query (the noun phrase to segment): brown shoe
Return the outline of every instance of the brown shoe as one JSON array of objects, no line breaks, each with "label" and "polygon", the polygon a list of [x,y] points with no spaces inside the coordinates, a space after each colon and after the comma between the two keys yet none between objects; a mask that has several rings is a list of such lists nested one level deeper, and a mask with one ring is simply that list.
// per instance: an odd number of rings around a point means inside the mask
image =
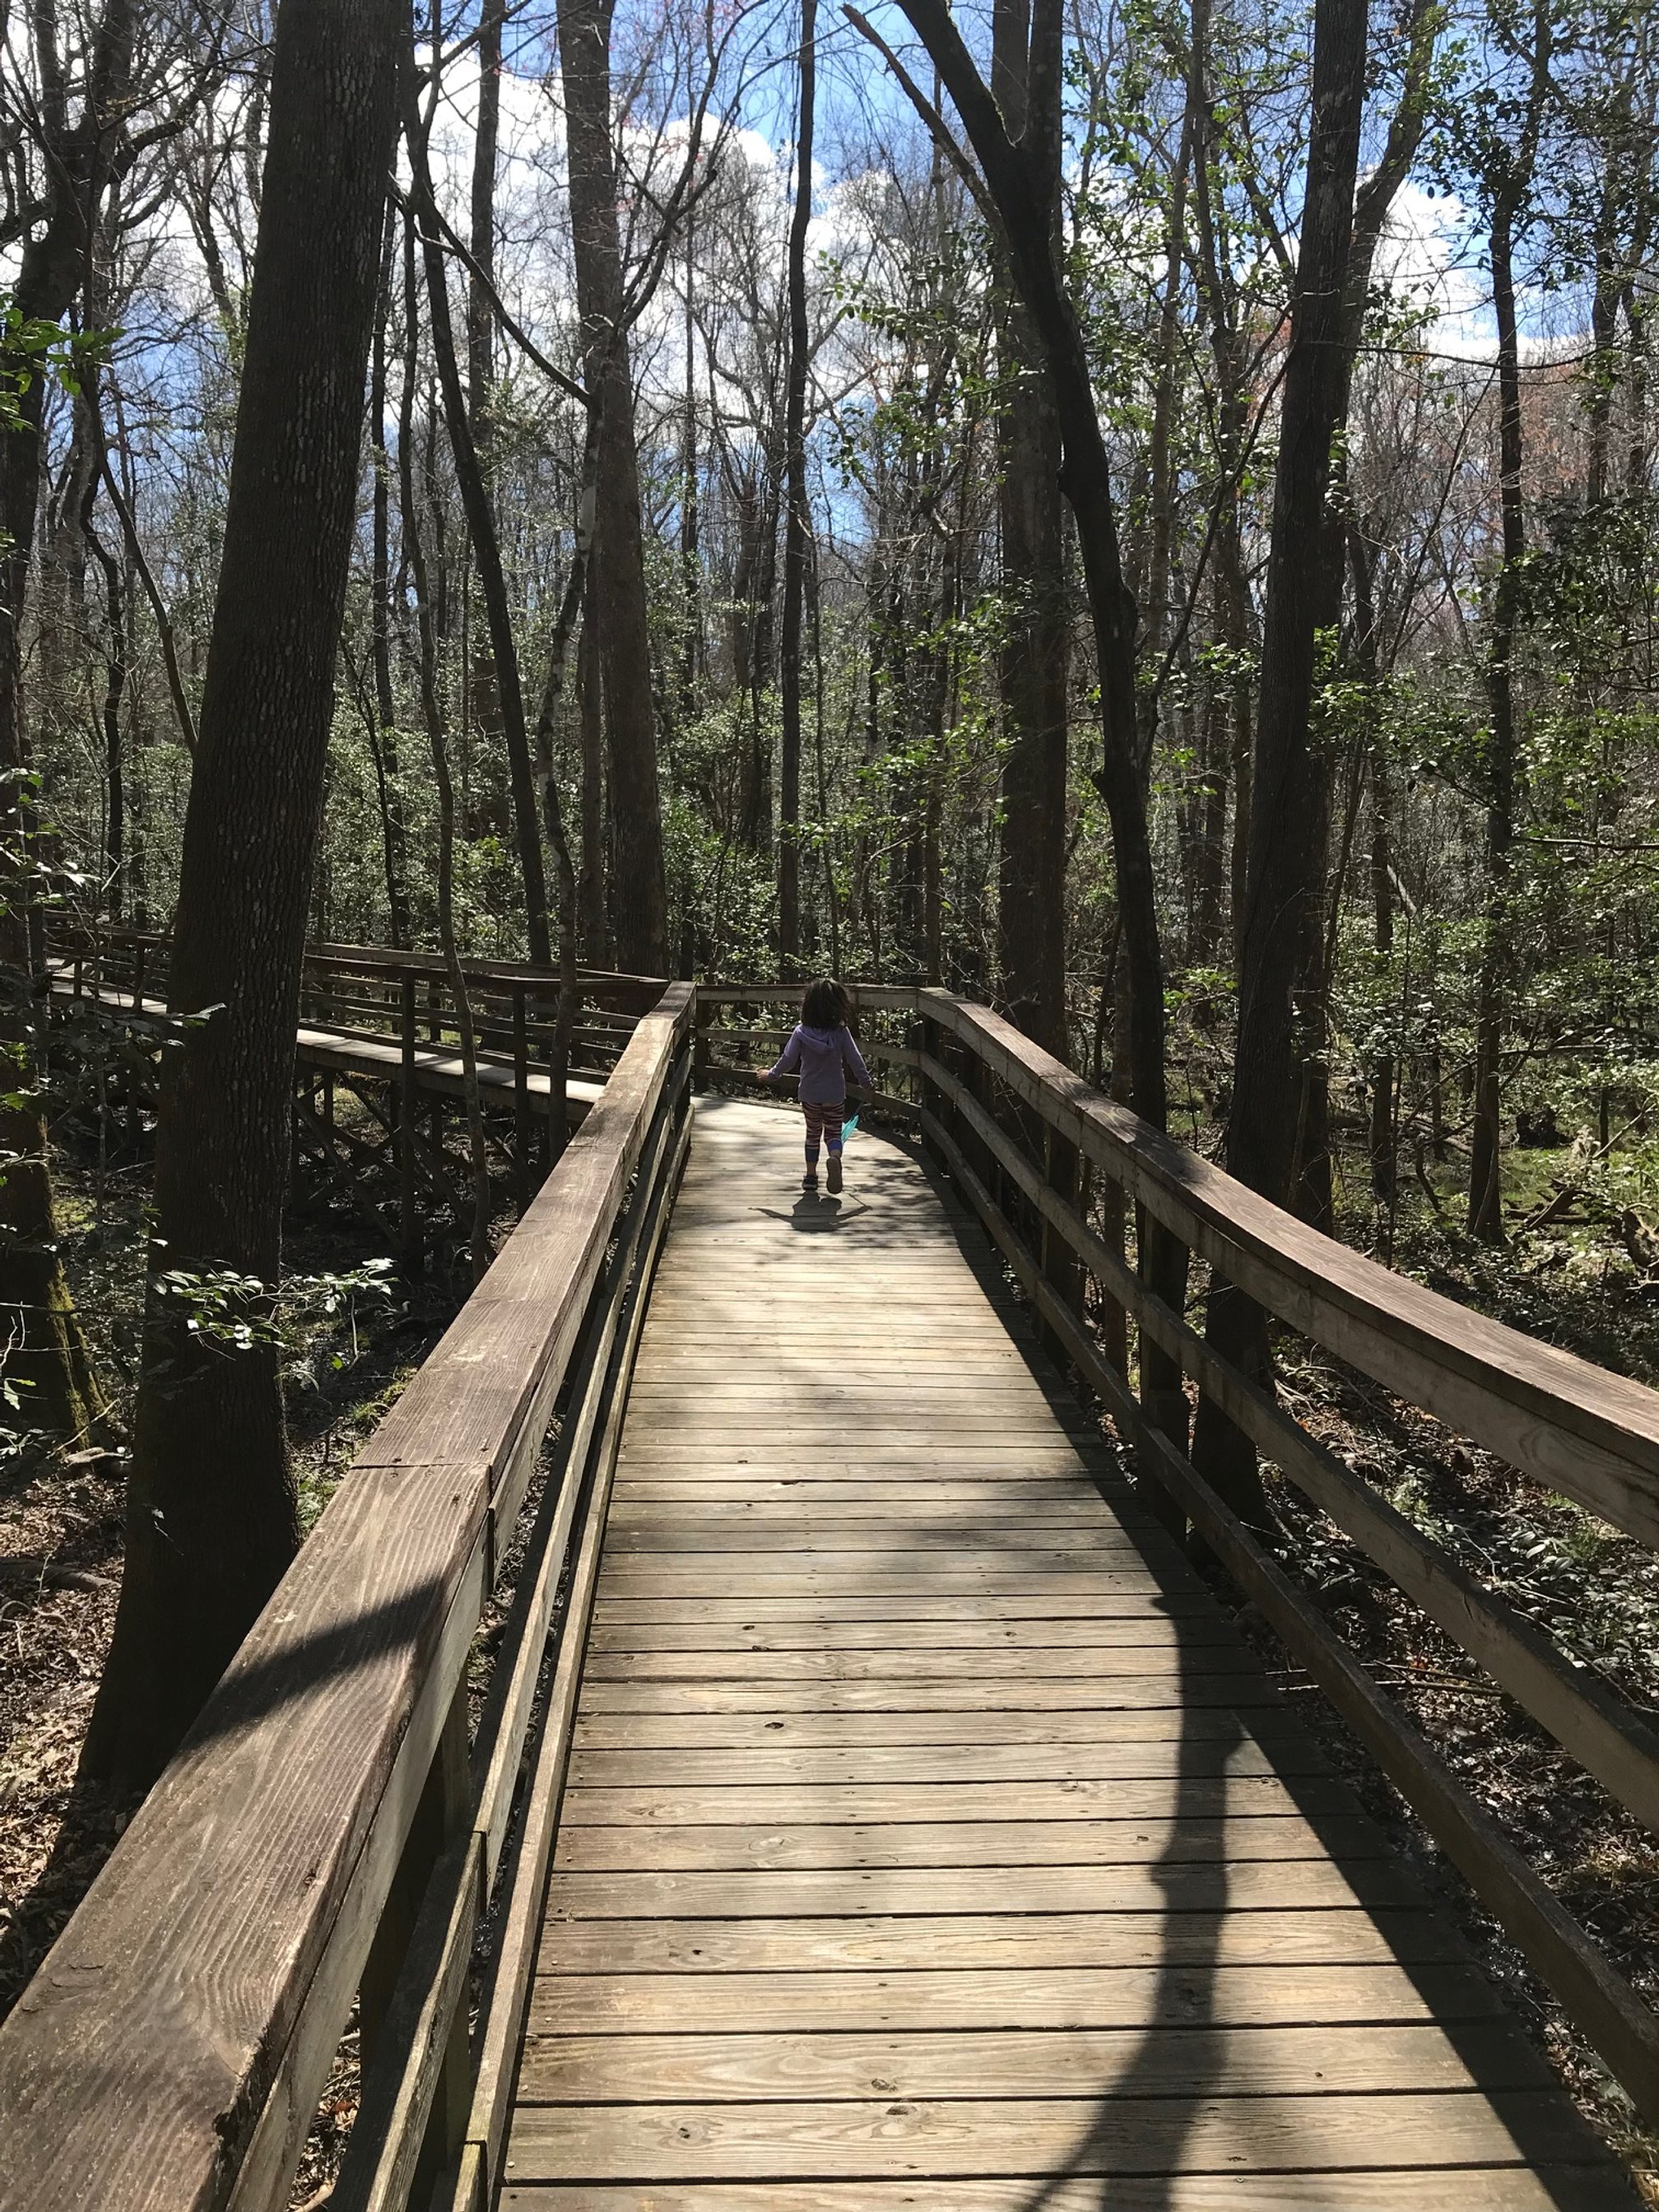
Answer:
[{"label": "brown shoe", "polygon": [[839,1153],[833,1153],[829,1156],[827,1169],[827,1188],[830,1194],[839,1194],[842,1188],[842,1162]]}]

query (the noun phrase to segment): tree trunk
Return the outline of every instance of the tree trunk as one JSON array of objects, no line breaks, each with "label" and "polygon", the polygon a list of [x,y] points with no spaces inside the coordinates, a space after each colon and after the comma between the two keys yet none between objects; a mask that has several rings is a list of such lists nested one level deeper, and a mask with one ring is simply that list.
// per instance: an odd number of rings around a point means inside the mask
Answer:
[{"label": "tree trunk", "polygon": [[1059,186],[1063,26],[1060,0],[1037,0],[1030,21],[1026,129],[1013,141],[943,0],[900,0],[957,109],[983,172],[1014,280],[1047,358],[1061,440],[1061,487],[1075,520],[1095,636],[1102,706],[1103,759],[1096,778],[1110,818],[1132,1001],[1130,1046],[1135,1110],[1158,1128],[1166,1123],[1165,1011],[1155,878],[1136,751],[1134,653],[1135,609],[1124,580],[1107,450],[1095,405],[1088,350],[1073,304],[1062,286],[1054,247]]},{"label": "tree trunk", "polygon": [[[1395,906],[1392,852],[1392,781],[1383,736],[1372,720],[1370,754],[1372,826],[1370,858],[1374,945],[1379,981],[1386,982],[1393,955]],[[1383,1224],[1390,1223],[1397,1185],[1394,1121],[1398,1067],[1393,1047],[1383,1041],[1371,1056],[1370,1069],[1370,1123],[1368,1148],[1372,1194]],[[1347,542],[1354,593],[1355,659],[1367,690],[1374,690],[1379,676],[1371,550],[1358,520],[1348,523]],[[1384,1249],[1381,1255],[1391,1265],[1391,1250]]]},{"label": "tree trunk", "polygon": [[[46,1124],[39,1089],[46,1000],[35,988],[43,920],[29,791],[29,757],[22,694],[22,624],[39,507],[44,387],[39,368],[17,399],[18,428],[0,439],[0,1054],[6,1068],[0,1113],[0,1322],[7,1343],[6,1376],[21,1389],[21,1425],[63,1440],[82,1438],[104,1410],[59,1258]],[[55,48],[56,19],[44,9],[32,21],[57,96],[44,98],[39,120],[46,160],[46,204],[20,253],[9,305],[22,321],[59,322],[86,281],[88,250],[125,122],[134,31],[131,0],[107,0],[92,35],[79,113],[72,118],[64,95],[65,68]]]},{"label": "tree trunk", "polygon": [[606,963],[605,917],[605,757],[602,676],[596,629],[596,573],[601,562],[598,547],[592,547],[586,565],[577,660],[578,707],[581,763],[580,812],[580,863],[578,894],[581,956],[591,966],[600,967]]},{"label": "tree trunk", "polygon": [[[222,566],[184,842],[169,988],[176,1039],[164,1056],[155,1181],[155,1229],[127,1522],[126,1565],[114,1638],[83,1755],[83,1771],[123,1789],[148,1785],[179,1742],[292,1557],[299,1534],[270,1308],[280,1263],[301,968],[358,483],[366,373],[396,112],[400,10],[388,0],[283,0],[276,25],[270,131]],[[191,1302],[177,1277],[234,1276],[229,1309],[253,1329],[252,1344],[206,1343],[186,1326]]]},{"label": "tree trunk", "polygon": [[816,0],[801,0],[796,191],[787,251],[789,344],[785,417],[786,527],[784,586],[780,641],[781,738],[778,885],[781,971],[786,977],[799,969],[800,957],[799,866],[799,847],[801,749],[801,649],[804,592],[810,528],[805,441],[805,414],[809,343],[805,250],[811,209],[814,117]]},{"label": "tree trunk", "polygon": [[516,840],[525,890],[527,940],[531,961],[544,967],[552,964],[551,941],[532,765],[518,657],[493,506],[461,384],[448,299],[447,262],[430,175],[426,126],[420,116],[411,73],[404,89],[404,131],[413,176],[412,204],[422,234],[432,344],[454,465],[473,556],[485,601],[493,669],[493,700],[507,750]]},{"label": "tree trunk", "polygon": [[[999,282],[997,331],[1001,400],[997,420],[999,524],[1005,630],[999,669],[1005,752],[1002,775],[998,925],[1001,985],[1011,1019],[1044,1048],[1066,1058],[1065,890],[1069,629],[1064,582],[1060,432],[1041,340],[1006,274]],[[1024,0],[1000,0],[994,13],[992,90],[1011,137],[1024,133],[1030,25]]]},{"label": "tree trunk", "polygon": [[1486,887],[1477,999],[1474,1089],[1468,1208],[1468,1232],[1489,1244],[1504,1242],[1501,1177],[1502,1054],[1509,969],[1507,911],[1516,780],[1516,725],[1513,660],[1517,631],[1517,593],[1527,548],[1522,489],[1523,440],[1517,318],[1513,265],[1516,225],[1531,189],[1550,78],[1553,22],[1547,0],[1535,0],[1533,70],[1528,103],[1516,148],[1506,152],[1493,195],[1490,248],[1498,345],[1502,555],[1492,599],[1487,681],[1491,728],[1486,769]]},{"label": "tree trunk", "polygon": [[596,630],[603,679],[610,780],[612,856],[611,896],[616,958],[623,970],[664,976],[668,963],[667,913],[637,456],[629,347],[623,325],[623,275],[612,130],[610,58],[611,0],[559,0],[558,25],[568,137],[572,232],[586,387],[601,410],[596,488]]},{"label": "tree trunk", "polygon": [[405,347],[398,444],[398,463],[404,543],[415,594],[421,702],[432,761],[438,811],[438,872],[436,903],[439,940],[457,1022],[467,1126],[471,1204],[468,1241],[473,1282],[481,1281],[490,1261],[490,1196],[485,1127],[478,1076],[476,1024],[454,921],[455,793],[438,678],[439,659],[420,513],[414,477],[413,397],[417,374],[419,310],[415,225],[405,218],[404,228]]},{"label": "tree trunk", "polygon": [[371,350],[369,422],[374,472],[371,526],[371,632],[375,731],[374,764],[381,818],[383,858],[392,945],[404,949],[414,943],[407,858],[407,837],[400,785],[392,664],[392,598],[390,549],[390,458],[385,442],[385,413],[387,399],[386,331],[391,305],[391,283],[396,232],[395,218],[387,222]]},{"label": "tree trunk", "polygon": [[[1352,355],[1343,336],[1367,45],[1367,0],[1317,0],[1307,180],[1281,405],[1242,943],[1239,1017],[1226,1163],[1232,1175],[1279,1204],[1285,1202],[1297,1123],[1294,1082],[1302,1060],[1292,1000],[1313,902],[1324,872],[1316,816],[1319,786],[1312,756],[1320,652],[1341,618],[1343,524],[1328,501],[1334,443],[1346,420]],[[1252,1446],[1207,1398],[1200,1401],[1195,1448],[1206,1474],[1237,1510],[1260,1523],[1267,1518]],[[1234,1286],[1218,1277],[1211,1295],[1208,1334],[1223,1358],[1271,1384],[1266,1316]]]}]

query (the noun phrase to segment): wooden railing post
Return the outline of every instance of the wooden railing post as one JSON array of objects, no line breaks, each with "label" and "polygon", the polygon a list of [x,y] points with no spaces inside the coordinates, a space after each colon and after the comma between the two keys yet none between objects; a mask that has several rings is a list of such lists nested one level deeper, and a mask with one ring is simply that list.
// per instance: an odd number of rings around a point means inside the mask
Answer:
[{"label": "wooden railing post", "polygon": [[531,1126],[526,990],[524,983],[514,982],[511,987],[514,1109],[514,1168],[516,1210],[520,1218],[527,1210],[531,1196],[530,1170]]},{"label": "wooden railing post", "polygon": [[[1128,1372],[1128,1316],[1121,1299],[1097,1275],[1097,1330],[1103,1355],[1116,1373],[1127,1378]],[[1127,1203],[1123,1183],[1107,1169],[1102,1169],[1102,1242],[1121,1265],[1127,1267],[1126,1240]]]},{"label": "wooden railing post", "polygon": [[407,969],[401,977],[400,1009],[401,1065],[397,1103],[398,1146],[400,1198],[400,1243],[405,1267],[413,1267],[418,1261],[419,1243],[416,1184],[416,977]]},{"label": "wooden railing post", "polygon": [[[945,1091],[923,1067],[917,1068],[917,1092],[921,1110],[933,1120],[948,1128],[955,1129],[955,1112]],[[940,1024],[924,1012],[918,1028],[923,1058],[943,1065],[945,1055],[944,1033]],[[930,1135],[924,1129],[923,1142],[938,1164],[943,1167],[946,1164]]]},{"label": "wooden railing post", "polygon": [[707,1091],[710,1064],[710,1028],[714,1010],[713,1005],[699,994],[695,1002],[693,1046],[692,1086],[696,1095],[702,1095]]},{"label": "wooden railing post", "polygon": [[[1070,1242],[1046,1215],[1037,1217],[1039,1262],[1044,1279],[1067,1309],[1081,1319],[1084,1310],[1084,1273]],[[1079,1189],[1079,1157],[1076,1147],[1045,1121],[1043,1125],[1044,1178],[1047,1187],[1071,1213],[1078,1213]],[[1050,1355],[1062,1369],[1070,1364],[1070,1357],[1061,1339],[1046,1323],[1041,1334]]]},{"label": "wooden railing post", "polygon": [[[359,1997],[361,2062],[365,2075],[374,2062],[388,2016],[404,1959],[432,1873],[451,1843],[471,1830],[473,1811],[470,1753],[468,1684],[463,1672],[364,1967]],[[409,2203],[424,2204],[442,2167],[458,2150],[465,2133],[471,2094],[467,2006],[458,2006]]]}]

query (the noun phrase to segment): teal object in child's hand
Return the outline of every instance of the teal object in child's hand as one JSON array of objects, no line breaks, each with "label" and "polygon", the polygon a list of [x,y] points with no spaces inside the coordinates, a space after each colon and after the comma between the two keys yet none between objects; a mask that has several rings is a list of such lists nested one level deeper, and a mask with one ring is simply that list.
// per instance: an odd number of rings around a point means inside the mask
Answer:
[{"label": "teal object in child's hand", "polygon": [[849,1118],[844,1121],[842,1128],[842,1139],[843,1146],[856,1130],[859,1125],[859,1115],[855,1114]]}]

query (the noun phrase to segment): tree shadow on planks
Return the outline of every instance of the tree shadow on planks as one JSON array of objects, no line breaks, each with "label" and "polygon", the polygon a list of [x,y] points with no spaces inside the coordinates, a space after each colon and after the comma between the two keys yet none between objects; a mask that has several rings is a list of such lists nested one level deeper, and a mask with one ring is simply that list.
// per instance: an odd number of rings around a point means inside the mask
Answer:
[{"label": "tree shadow on planks", "polygon": [[[1519,2165],[1534,2187],[1525,2202],[1550,2203],[1560,2212],[1605,2212],[1615,2203],[1638,2212],[1626,2176],[1574,2112],[1556,2076],[1525,2043],[1497,1990],[1335,1770],[1318,1757],[1313,1739],[1263,1683],[1264,1703],[1237,1712],[1200,1703],[1197,1678],[1213,1663],[1190,1630],[1202,1616],[1171,1615],[1177,1646],[1182,1717],[1166,1834],[1151,1876],[1164,1893],[1164,1948],[1138,2046],[1109,2082],[1094,2086],[1095,2115],[1065,2161],[1021,2200],[1021,2212],[1072,2212],[1087,2200],[1105,2212],[1169,2212],[1192,2201],[1192,2179],[1245,2173],[1243,2165],[1188,2164],[1182,2154],[1218,2096],[1248,2100],[1270,2088],[1241,2075],[1237,2061],[1253,2031],[1216,2001],[1230,1895],[1227,1829],[1237,1815],[1217,1816],[1215,1793],[1234,1753],[1248,1741],[1263,1749],[1321,1850],[1341,1872],[1361,1912],[1405,1911],[1433,1926],[1432,1944],[1405,1947],[1394,1959],[1424,2008],[1346,2021],[1359,2029],[1408,2019],[1437,2029],[1467,2069],[1470,2092],[1489,2095]],[[1458,2203],[1460,2164],[1431,2166],[1426,2144],[1421,2168],[1404,2162],[1390,2170],[1400,2185],[1435,2187],[1424,2208]],[[1329,2185],[1332,2212],[1343,2199],[1344,2170],[1314,2166],[1301,2179]],[[1306,2094],[1312,2107],[1328,2084],[1315,2078],[1273,2094]],[[1079,2096],[1087,2085],[1055,2081],[1048,2094]],[[1378,2130],[1388,2130],[1387,2098],[1378,2095]],[[1349,2172],[1362,2186],[1376,2168]],[[1280,1771],[1279,1755],[1301,1746]]]},{"label": "tree shadow on planks", "polygon": [[[1181,2139],[1198,2119],[1202,2099],[1221,2087],[1226,2077],[1226,2027],[1216,2017],[1215,1980],[1229,1893],[1228,1864],[1221,1850],[1204,1849],[1217,1831],[1216,1789],[1247,1733],[1237,1716],[1200,1705],[1187,1694],[1188,1681],[1213,1665],[1213,1650],[1188,1632],[1198,1622],[1171,1613],[1169,1623],[1176,1636],[1182,1722],[1166,1836],[1151,1876],[1164,1894],[1163,1920],[1166,1939],[1140,2043],[1115,2078],[1100,2092],[1095,2117],[1065,2163],[1024,2200],[1024,2212],[1077,2204],[1076,2184],[1098,2183],[1101,2212],[1111,2212],[1125,2181],[1133,2177],[1135,2212],[1172,2212],[1180,2189]],[[1157,2100],[1164,2171],[1152,2173],[1135,2163],[1132,2138],[1150,2100]],[[1169,2052],[1175,2034],[1181,2036],[1180,2094],[1173,2096]],[[1180,1944],[1167,1940],[1177,1914],[1187,1927]],[[1053,2094],[1073,2094],[1080,2085],[1055,2083]],[[1192,1722],[1203,1714],[1202,1733]]]}]

